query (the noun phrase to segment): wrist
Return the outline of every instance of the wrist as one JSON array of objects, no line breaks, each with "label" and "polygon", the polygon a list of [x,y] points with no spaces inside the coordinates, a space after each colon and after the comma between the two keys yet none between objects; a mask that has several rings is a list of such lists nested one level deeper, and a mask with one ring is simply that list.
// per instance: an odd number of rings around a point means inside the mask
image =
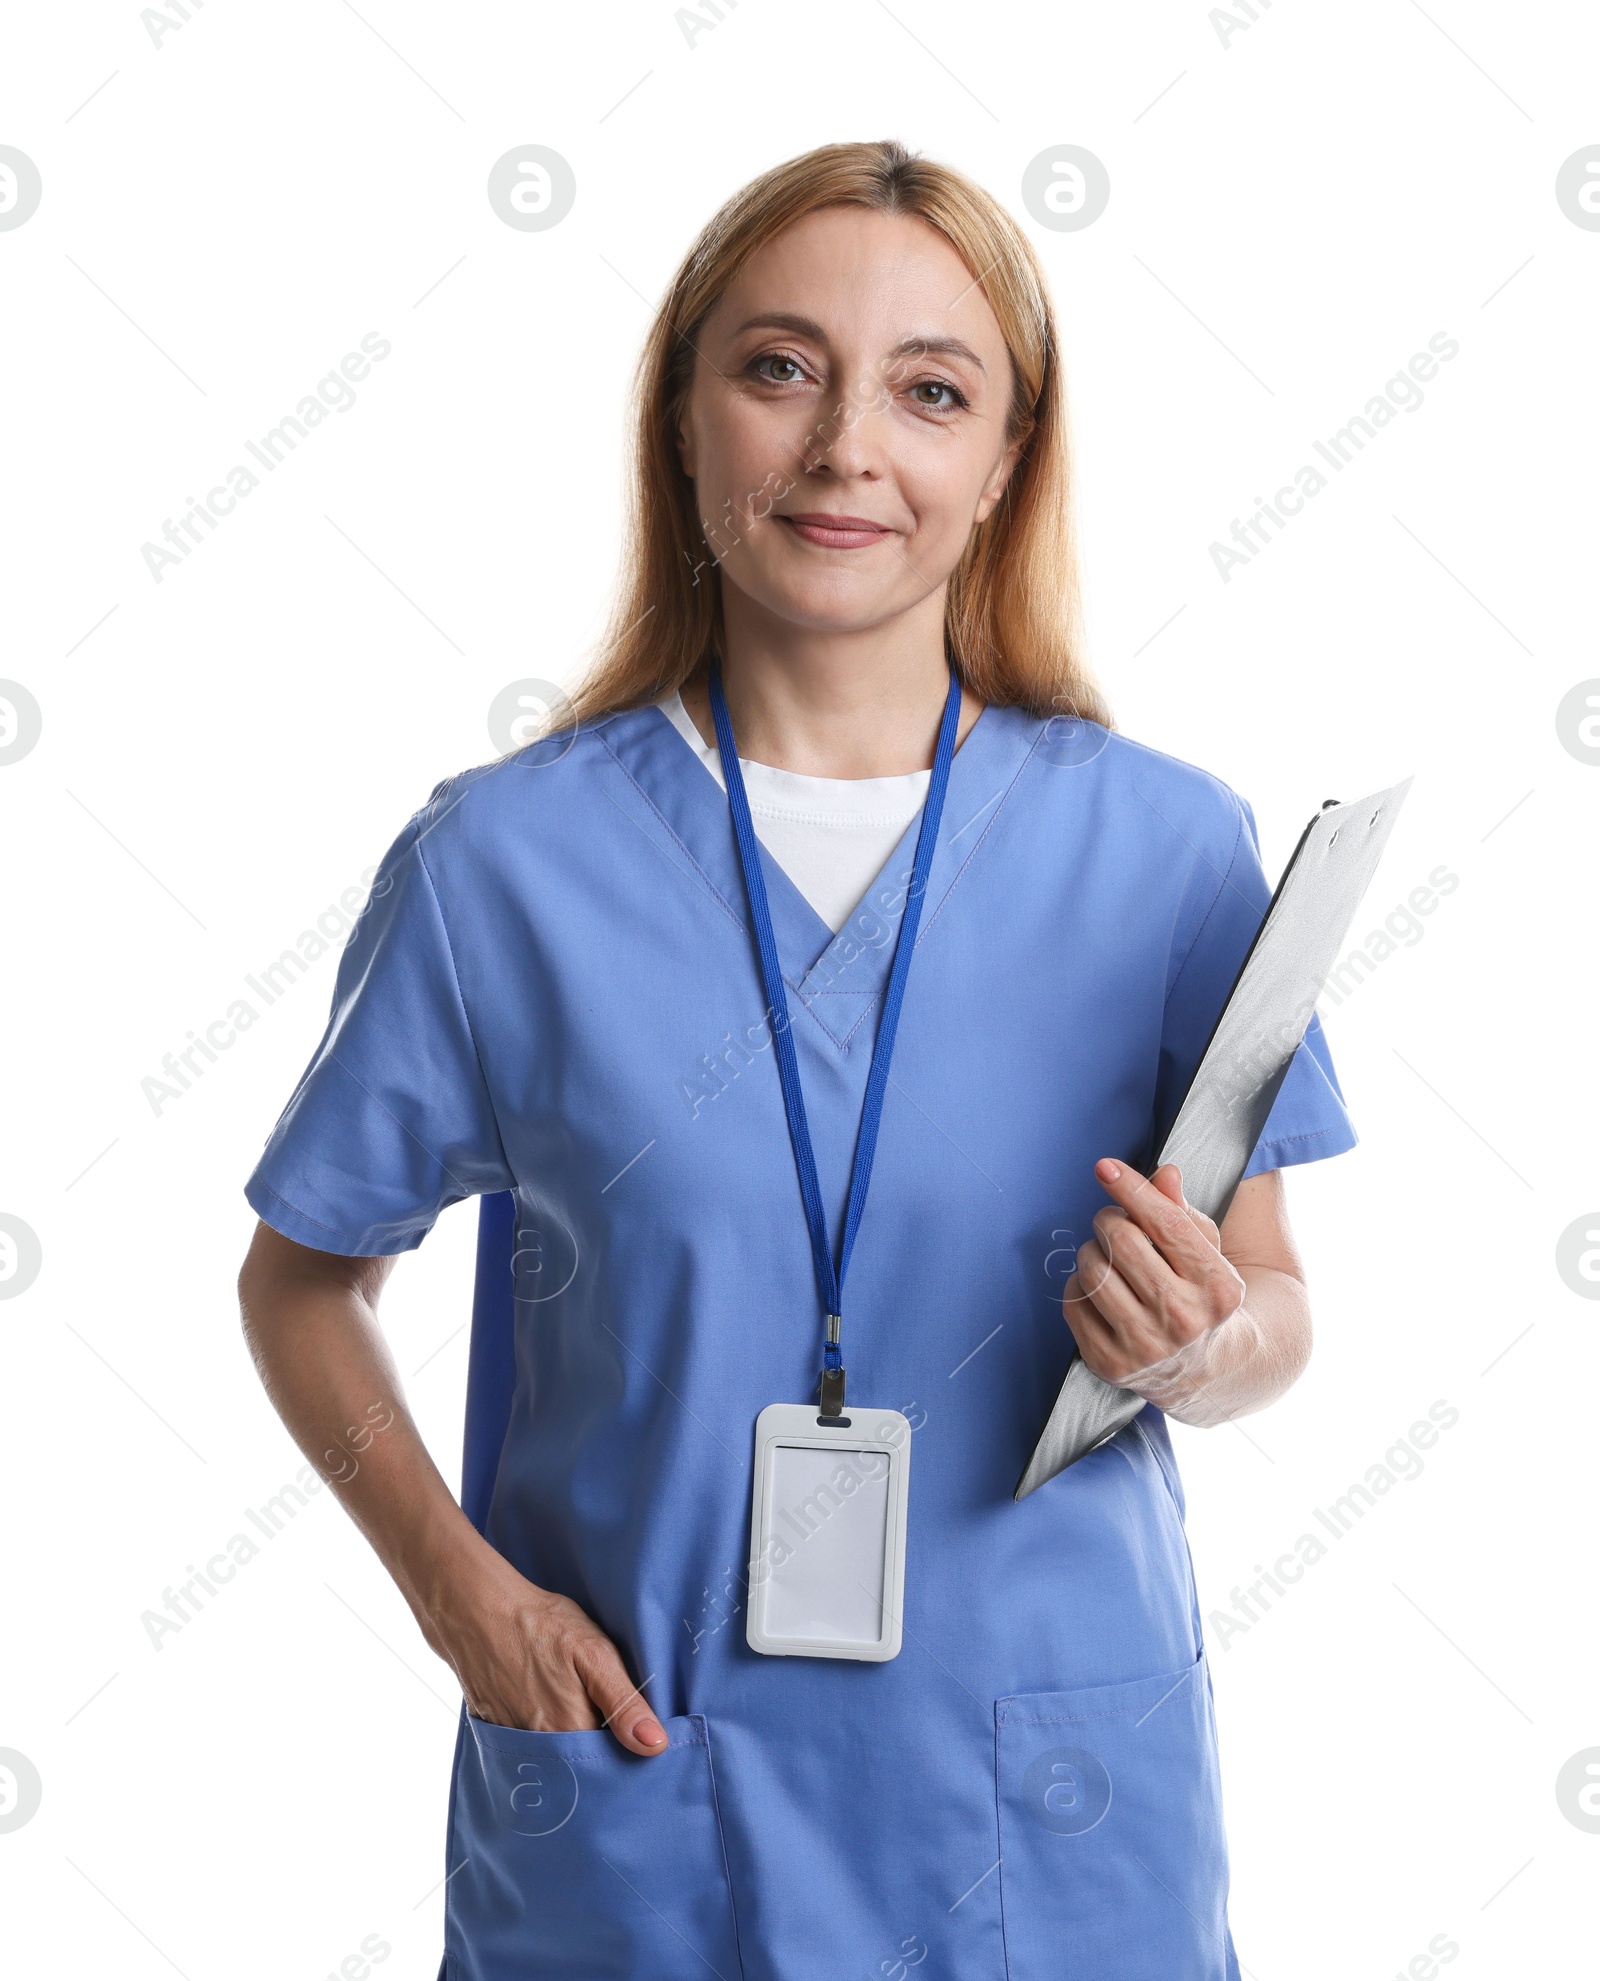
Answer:
[{"label": "wrist", "polygon": [[1240,1387],[1235,1379],[1252,1364],[1260,1344],[1260,1329],[1243,1303],[1232,1314],[1159,1361],[1131,1373],[1122,1384],[1171,1417],[1198,1427],[1209,1427],[1236,1413],[1238,1400],[1229,1393]]},{"label": "wrist", "polygon": [[425,1633],[436,1633],[467,1604],[471,1604],[504,1561],[452,1502],[445,1513],[413,1538],[404,1561],[394,1568],[395,1579]]}]

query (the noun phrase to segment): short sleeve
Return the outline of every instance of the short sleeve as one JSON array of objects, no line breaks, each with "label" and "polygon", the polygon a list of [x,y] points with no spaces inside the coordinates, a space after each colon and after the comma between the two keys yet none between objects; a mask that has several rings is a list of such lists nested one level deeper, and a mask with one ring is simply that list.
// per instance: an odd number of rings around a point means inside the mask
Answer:
[{"label": "short sleeve", "polygon": [[425,811],[412,819],[386,854],[339,964],[328,1027],[245,1186],[246,1198],[264,1222],[307,1247],[350,1256],[386,1255],[414,1249],[450,1203],[514,1186],[459,985],[445,923],[423,851]]},{"label": "short sleeve", "polygon": [[[1181,919],[1164,1015],[1156,1113],[1157,1133],[1169,1128],[1273,894],[1262,866],[1253,812],[1246,801],[1235,798],[1239,820],[1231,855],[1197,859],[1186,916]],[[1356,1145],[1357,1137],[1348,1115],[1320,1017],[1314,1012],[1244,1174],[1249,1176],[1342,1153]]]}]

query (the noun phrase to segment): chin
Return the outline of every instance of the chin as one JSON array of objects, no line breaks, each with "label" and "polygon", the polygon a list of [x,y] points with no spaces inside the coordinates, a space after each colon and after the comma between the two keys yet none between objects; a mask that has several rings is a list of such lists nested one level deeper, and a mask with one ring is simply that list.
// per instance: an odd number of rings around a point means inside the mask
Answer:
[{"label": "chin", "polygon": [[910,601],[897,600],[849,580],[798,585],[774,584],[749,593],[757,605],[784,622],[815,633],[842,634],[864,631],[892,619]]}]

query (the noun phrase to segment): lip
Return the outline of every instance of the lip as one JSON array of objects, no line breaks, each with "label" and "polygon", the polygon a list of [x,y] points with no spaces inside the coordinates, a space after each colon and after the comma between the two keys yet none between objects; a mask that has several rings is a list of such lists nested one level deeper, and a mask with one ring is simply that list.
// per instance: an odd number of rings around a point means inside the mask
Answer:
[{"label": "lip", "polygon": [[789,526],[793,532],[804,540],[825,548],[846,549],[867,547],[894,533],[889,527],[861,517],[820,512],[778,515],[777,520]]}]

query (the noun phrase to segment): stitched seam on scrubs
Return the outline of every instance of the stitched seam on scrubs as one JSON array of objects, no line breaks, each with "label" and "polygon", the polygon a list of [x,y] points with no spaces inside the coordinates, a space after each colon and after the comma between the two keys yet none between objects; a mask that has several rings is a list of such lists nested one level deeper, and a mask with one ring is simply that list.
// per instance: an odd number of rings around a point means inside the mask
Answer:
[{"label": "stitched seam on scrubs", "polygon": [[[598,738],[672,843],[680,850],[692,871],[715,903],[748,939],[752,933],[748,924],[736,914],[678,834],[603,735]],[[827,1037],[842,1050],[846,1043],[812,1010],[810,1001],[802,991],[803,978],[797,982],[785,973],[784,984]]]},{"label": "stitched seam on scrubs", "polygon": [[919,931],[916,946],[921,946],[936,925],[990,833],[994,830],[1004,808],[1039,746],[1043,734],[1042,730],[1008,784],[993,805],[991,815],[979,837],[953,877],[938,905]]},{"label": "stitched seam on scrubs", "polygon": [[623,762],[607,738],[597,733],[597,738],[673,844],[682,854],[692,871],[715,903],[743,933],[750,934],[748,925],[738,916],[638,780]]},{"label": "stitched seam on scrubs", "polygon": [[[1058,1725],[1085,1724],[1103,1720],[1127,1718],[1135,1714],[1136,1708],[1131,1706],[1090,1714],[1062,1714],[1039,1716],[1006,1716],[1002,1723],[1007,1726],[1028,1727]],[[1172,1697],[1186,1681],[1192,1683],[1191,1674],[1187,1671],[1164,1697]],[[1164,1703],[1163,1699],[1156,1701],[1157,1705]]]},{"label": "stitched seam on scrubs", "polygon": [[[1301,1134],[1264,1138],[1252,1154],[1252,1164],[1259,1155],[1267,1158],[1261,1170],[1247,1170],[1247,1178],[1280,1168],[1328,1158],[1347,1152],[1360,1145],[1360,1139],[1347,1117],[1343,1124],[1331,1124],[1322,1129]],[[1303,1149],[1296,1148],[1297,1143],[1312,1145]]]},{"label": "stitched seam on scrubs", "polygon": [[1012,1974],[1011,1953],[1009,1939],[1006,1929],[1006,1910],[1004,1852],[1002,1753],[1001,1729],[1004,1723],[1003,1714],[997,1701],[995,1733],[995,1840],[998,1856],[997,1898],[999,1907],[1002,1950],[1006,1975],[1009,1981]]},{"label": "stitched seam on scrubs", "polygon": [[1196,1664],[1204,1658],[1204,1635],[1198,1588],[1198,1579],[1187,1529],[1185,1509],[1175,1456],[1169,1453],[1164,1457],[1153,1434],[1145,1422],[1146,1413],[1140,1412],[1132,1421],[1130,1426],[1151,1456],[1170,1499],[1178,1522],[1188,1569],[1188,1582],[1191,1601],[1191,1626],[1194,1638]]},{"label": "stitched seam on scrubs", "polygon": [[[609,1750],[615,1743],[615,1736],[607,1729],[546,1730],[506,1728],[471,1715],[474,1737],[483,1744],[505,1752],[529,1755],[521,1740],[528,1737],[538,1740],[566,1738],[572,1732],[606,1732],[605,1746],[592,1752],[579,1751],[561,1755],[568,1764],[577,1769],[607,1767],[616,1758]],[[679,1734],[671,1743],[671,1750],[681,1752],[696,1748],[709,1749],[704,1734],[697,1730]]]},{"label": "stitched seam on scrubs", "polygon": [[[1244,816],[1241,808],[1238,817],[1235,840],[1226,870],[1212,869],[1221,872],[1218,885],[1206,913],[1189,944],[1174,976],[1171,987],[1164,1001],[1163,1012],[1169,1006],[1184,972],[1217,906],[1221,901],[1224,889],[1230,884],[1230,877],[1237,862],[1239,846],[1244,830]],[[1200,859],[1204,860],[1208,866],[1213,865],[1200,848],[1192,848]],[[1152,810],[1157,810],[1157,814],[1165,819],[1165,815],[1152,805]],[[1139,795],[1144,798],[1142,790]],[[1145,798],[1146,804],[1151,802]],[[1180,832],[1179,837],[1184,838]]]},{"label": "stitched seam on scrubs", "polygon": [[712,1809],[724,1866],[724,1873],[734,1937],[735,1952],[741,1980],[745,1973],[734,1892],[721,1813],[716,1777],[715,1763],[710,1740],[708,1723],[703,1715],[691,1715],[691,1719],[698,1720],[706,1761],[707,1777],[711,1792]]},{"label": "stitched seam on scrubs", "polygon": [[[430,831],[455,809],[453,805],[422,829],[421,822],[425,815],[432,811],[440,795],[454,780],[446,778],[436,785],[427,803],[415,811],[397,836],[395,845],[400,846],[409,830],[413,835],[412,846],[418,845],[425,831]],[[324,1049],[333,1033],[334,1020],[331,1014],[317,1049],[307,1064],[280,1113],[279,1124],[289,1116],[301,1094],[310,1084],[324,1057]],[[356,925],[372,907],[380,882],[384,882],[385,893],[393,886],[397,871],[409,847],[403,847],[398,856],[391,859],[395,849],[391,847],[376,873]],[[354,947],[358,931],[353,931],[347,940],[346,949]],[[460,773],[469,778],[474,772]],[[345,966],[341,957],[340,970]]]},{"label": "stitched seam on scrubs", "polygon": [[1132,1717],[1134,1709],[1130,1707],[1097,1714],[1068,1714],[1040,1717],[1009,1717],[1002,1723],[1009,1727],[1032,1727],[1087,1724],[1112,1719],[1123,1719]]},{"label": "stitched seam on scrubs", "polygon": [[[871,1000],[849,1033],[839,1035],[814,1008],[817,997],[836,993],[820,992],[807,995],[802,987],[805,979],[795,984],[786,975],[785,983],[790,992],[828,1040],[842,1052],[848,1050],[848,1041],[864,1018],[881,998],[882,992],[874,993]],[[850,993],[841,992],[836,994],[860,996],[860,992]]]},{"label": "stitched seam on scrubs", "polygon": [[[463,1021],[472,1044],[475,1059],[494,1123],[501,1160],[511,1188],[516,1190],[518,1182],[507,1153],[500,1115],[462,989],[452,943],[435,882],[422,849],[419,836],[413,848],[438,921]],[[435,1156],[445,1174],[450,1173],[441,1159]]]},{"label": "stitched seam on scrubs", "polygon": [[[947,907],[987,838],[994,829],[1007,802],[1039,746],[1043,733],[1042,729],[998,800],[992,801],[993,809],[989,821],[954,875],[935,909],[918,931],[913,956],[923,945]],[[883,996],[880,990],[873,997],[840,1043],[846,1047]]]},{"label": "stitched seam on scrubs", "polygon": [[309,1224],[336,1237],[345,1235],[336,1228],[315,1217],[266,1183],[262,1181],[257,1184],[259,1189]]},{"label": "stitched seam on scrubs", "polygon": [[453,1924],[453,1899],[448,1889],[454,1874],[451,1861],[454,1855],[457,1830],[458,1789],[467,1732],[466,1707],[463,1699],[452,1763],[446,1827],[446,1910],[444,1938],[444,1974],[447,1978],[454,1969],[450,1946],[451,1928]]},{"label": "stitched seam on scrubs", "polygon": [[1140,1412],[1131,1421],[1131,1427],[1144,1445],[1157,1467],[1181,1524],[1185,1525],[1185,1540],[1187,1544],[1185,1512],[1180,1500],[1180,1488],[1174,1459],[1170,1469],[1155,1440],[1143,1422],[1144,1413]]}]

